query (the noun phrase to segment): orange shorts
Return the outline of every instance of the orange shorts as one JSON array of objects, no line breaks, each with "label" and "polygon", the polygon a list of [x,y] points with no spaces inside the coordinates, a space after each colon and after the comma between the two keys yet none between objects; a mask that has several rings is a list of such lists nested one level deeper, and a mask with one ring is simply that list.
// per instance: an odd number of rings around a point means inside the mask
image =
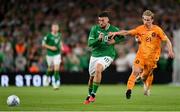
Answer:
[{"label": "orange shorts", "polygon": [[155,59],[145,59],[139,56],[136,56],[135,60],[134,61],[134,67],[139,67],[143,69],[144,69],[145,66],[149,67],[147,68],[152,68],[152,69],[157,67],[157,60]]},{"label": "orange shorts", "polygon": [[142,73],[140,74],[141,76],[142,77],[146,79],[149,75],[151,75],[155,67],[156,69],[157,65],[157,61],[152,59],[144,59],[137,56],[135,59],[134,63],[134,67],[138,67],[142,68]]}]

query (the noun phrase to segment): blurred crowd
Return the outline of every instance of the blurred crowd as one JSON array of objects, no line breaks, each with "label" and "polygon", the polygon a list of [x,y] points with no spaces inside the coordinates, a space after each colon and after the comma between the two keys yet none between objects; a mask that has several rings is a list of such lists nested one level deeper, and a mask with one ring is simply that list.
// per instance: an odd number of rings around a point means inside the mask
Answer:
[{"label": "blurred crowd", "polygon": [[[61,71],[68,71],[77,72],[87,70],[89,61],[90,54],[90,50],[87,45],[89,31],[92,25],[97,23],[97,14],[101,11],[106,10],[111,12],[111,24],[117,26],[121,29],[130,29],[142,24],[141,19],[142,12],[147,9],[152,10],[155,14],[155,23],[162,27],[162,28],[173,43],[173,30],[180,28],[180,0],[1,0],[0,3],[0,66],[0,72],[45,72],[47,67],[45,59],[45,50],[41,48],[41,43],[43,38],[50,30],[50,26],[52,22],[59,22],[60,26],[60,31],[63,35],[62,62]],[[116,71],[121,72],[128,70],[132,65],[138,45],[134,38],[127,37],[125,41],[120,44],[116,46],[117,52],[119,54],[113,64],[116,68]],[[159,63],[161,69],[166,69],[168,61],[167,48],[161,52],[162,54]]]}]

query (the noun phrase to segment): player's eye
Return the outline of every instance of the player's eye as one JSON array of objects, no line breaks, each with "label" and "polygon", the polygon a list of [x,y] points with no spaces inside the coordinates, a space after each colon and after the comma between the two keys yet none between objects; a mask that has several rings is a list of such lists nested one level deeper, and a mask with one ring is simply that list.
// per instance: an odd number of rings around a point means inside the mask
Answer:
[{"label": "player's eye", "polygon": [[151,21],[151,19],[147,19],[143,18],[144,21]]},{"label": "player's eye", "polygon": [[97,21],[101,22],[104,22],[104,19],[100,19]]}]

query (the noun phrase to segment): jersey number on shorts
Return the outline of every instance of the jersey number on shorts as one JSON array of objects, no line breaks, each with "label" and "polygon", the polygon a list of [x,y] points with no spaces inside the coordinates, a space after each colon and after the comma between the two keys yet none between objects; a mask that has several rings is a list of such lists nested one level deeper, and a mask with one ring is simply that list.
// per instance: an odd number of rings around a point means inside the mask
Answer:
[{"label": "jersey number on shorts", "polygon": [[107,64],[109,61],[110,61],[106,56],[104,59]]}]

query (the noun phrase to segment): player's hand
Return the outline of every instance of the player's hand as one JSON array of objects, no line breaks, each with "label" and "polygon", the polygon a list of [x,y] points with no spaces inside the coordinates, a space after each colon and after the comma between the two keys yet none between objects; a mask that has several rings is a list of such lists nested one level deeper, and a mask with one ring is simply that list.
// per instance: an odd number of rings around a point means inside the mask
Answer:
[{"label": "player's hand", "polygon": [[115,44],[115,40],[113,39],[108,39],[108,42],[106,42],[110,45]]},{"label": "player's hand", "polygon": [[102,33],[100,33],[98,38],[101,42],[103,40],[104,36],[104,34]]},{"label": "player's hand", "polygon": [[52,51],[56,51],[57,49],[57,47],[53,46],[50,47],[50,48]]},{"label": "player's hand", "polygon": [[168,54],[170,58],[174,58],[174,53],[171,49],[168,53]]},{"label": "player's hand", "polygon": [[116,32],[109,32],[108,35],[108,39],[112,39],[116,36]]}]

